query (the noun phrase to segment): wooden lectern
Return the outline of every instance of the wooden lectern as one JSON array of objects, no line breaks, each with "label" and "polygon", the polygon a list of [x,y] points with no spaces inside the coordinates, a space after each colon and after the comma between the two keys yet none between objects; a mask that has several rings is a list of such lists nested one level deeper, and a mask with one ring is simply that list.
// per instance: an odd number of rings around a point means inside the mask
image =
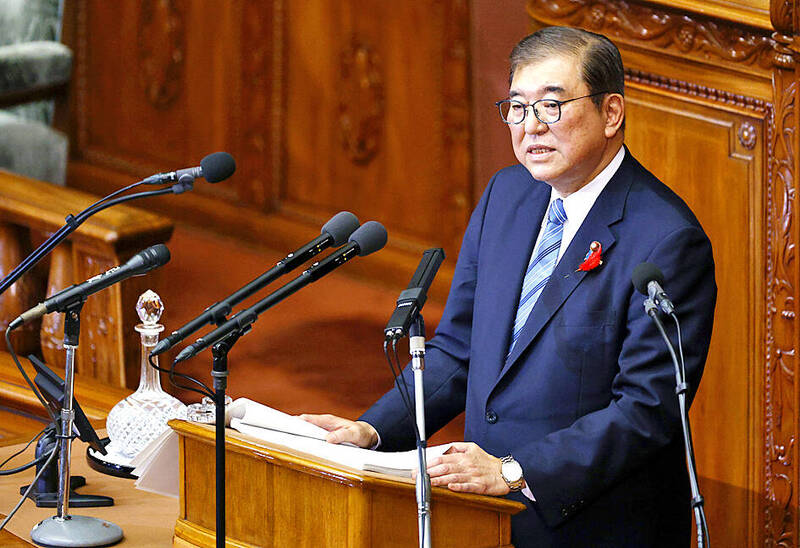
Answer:
[{"label": "wooden lectern", "polygon": [[[413,481],[342,467],[229,430],[226,437],[226,469],[227,547],[275,547],[298,546],[321,547],[412,547],[418,545],[415,490]],[[173,419],[169,424],[180,435],[180,509],[175,528],[174,547],[215,546],[215,459],[213,427]],[[432,546],[485,547],[511,547],[510,516],[524,509],[522,504],[502,498],[454,493],[442,488],[433,488],[432,505]]]}]

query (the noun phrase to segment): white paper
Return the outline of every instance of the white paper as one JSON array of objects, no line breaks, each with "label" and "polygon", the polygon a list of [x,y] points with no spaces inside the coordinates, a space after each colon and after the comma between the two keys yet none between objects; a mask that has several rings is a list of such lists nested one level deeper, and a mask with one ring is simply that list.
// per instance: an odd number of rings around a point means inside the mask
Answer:
[{"label": "white paper", "polygon": [[[264,441],[275,444],[338,464],[356,469],[406,477],[410,477],[412,471],[418,469],[418,455],[416,450],[401,452],[382,452],[350,446],[331,444],[325,441],[265,428],[256,427],[244,424],[239,419],[233,418],[231,422],[231,427],[243,433]],[[427,448],[426,453],[427,459],[444,454],[451,444],[446,444]]]},{"label": "white paper", "polygon": [[136,466],[132,474],[139,476],[135,483],[135,488],[175,498],[179,498],[179,435],[170,428],[143,449],[132,461],[132,465]]},{"label": "white paper", "polygon": [[230,426],[233,419],[238,419],[237,424],[248,426],[253,426],[310,437],[315,439],[324,440],[327,434],[326,430],[299,418],[245,398],[238,398],[226,408],[226,424]]}]

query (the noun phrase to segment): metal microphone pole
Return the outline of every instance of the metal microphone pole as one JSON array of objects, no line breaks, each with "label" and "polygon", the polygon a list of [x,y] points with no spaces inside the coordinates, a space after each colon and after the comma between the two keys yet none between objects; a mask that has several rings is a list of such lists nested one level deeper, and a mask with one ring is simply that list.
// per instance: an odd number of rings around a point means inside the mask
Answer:
[{"label": "metal microphone pole", "polygon": [[235,332],[212,347],[213,361],[212,375],[215,394],[215,457],[216,464],[215,469],[216,491],[216,548],[225,548],[226,542],[226,491],[225,487],[226,471],[225,439],[226,413],[225,405],[228,371],[228,353],[242,334]]},{"label": "metal microphone pole", "polygon": [[418,510],[419,548],[431,548],[431,517],[430,510],[431,488],[430,477],[427,471],[426,452],[426,442],[423,375],[425,365],[424,361],[425,353],[425,335],[424,320],[420,312],[410,327],[409,332],[409,347],[412,360],[412,366],[414,377],[416,421],[419,434],[417,446],[419,461],[419,470],[416,477],[416,495]]},{"label": "metal microphone pole", "polygon": [[61,411],[61,428],[57,436],[60,444],[59,451],[59,476],[57,502],[57,514],[38,523],[31,531],[31,539],[39,545],[58,547],[104,546],[117,542],[124,536],[119,525],[100,519],[86,516],[69,515],[70,474],[71,444],[74,437],[73,424],[75,413],[73,407],[73,397],[75,353],[78,347],[80,328],[80,312],[84,303],[79,302],[65,310],[64,345],[66,356],[64,393]]},{"label": "metal microphone pole", "polygon": [[686,393],[688,389],[688,385],[684,377],[683,372],[670,340],[658,315],[658,306],[651,297],[644,300],[645,311],[652,319],[665,342],[669,351],[675,368],[676,384],[676,393],[678,400],[683,434],[684,444],[691,494],[691,505],[694,513],[697,532],[697,548],[708,548],[710,544],[703,505],[705,501],[700,493],[696,472],[686,400]]}]

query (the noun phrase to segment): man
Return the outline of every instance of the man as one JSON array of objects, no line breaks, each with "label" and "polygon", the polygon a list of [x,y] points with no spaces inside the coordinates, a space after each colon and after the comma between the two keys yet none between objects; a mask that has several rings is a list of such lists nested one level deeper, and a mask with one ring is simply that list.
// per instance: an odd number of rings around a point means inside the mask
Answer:
[{"label": "man", "polygon": [[[711,244],[686,204],[638,163],[623,145],[625,110],[623,69],[618,50],[606,37],[576,29],[550,27],[523,39],[512,52],[509,100],[498,102],[520,164],[498,172],[489,184],[468,224],[443,318],[427,347],[425,381],[427,430],[431,433],[466,409],[465,443],[456,443],[451,453],[428,462],[433,484],[457,491],[509,496],[525,503],[528,509],[512,518],[512,536],[515,546],[675,547],[690,545],[690,501],[672,362],[630,279],[635,266],[647,260],[664,271],[666,286],[681,319],[687,375],[693,396],[701,376],[711,334],[716,293]],[[330,431],[329,440],[388,450],[412,448],[414,438],[397,390],[391,390],[356,422],[330,416],[305,416]],[[602,263],[587,270],[578,270],[591,250],[601,255]]]}]

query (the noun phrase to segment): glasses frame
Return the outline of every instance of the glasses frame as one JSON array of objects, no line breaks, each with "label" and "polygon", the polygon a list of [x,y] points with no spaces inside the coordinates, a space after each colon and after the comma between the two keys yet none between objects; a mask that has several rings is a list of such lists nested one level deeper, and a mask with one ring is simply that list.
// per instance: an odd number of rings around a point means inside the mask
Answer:
[{"label": "glasses frame", "polygon": [[[538,121],[544,124],[549,125],[556,123],[561,120],[562,112],[562,105],[582,99],[604,94],[612,92],[606,90],[566,100],[548,99],[540,99],[531,103],[525,103],[516,99],[506,99],[498,101],[495,104],[498,108],[502,121],[509,125],[516,125],[524,123],[526,119],[529,107],[532,107],[535,116]],[[556,103],[558,107],[558,117],[553,121],[548,122],[541,119],[537,111],[536,105],[545,101],[549,102]],[[503,116],[502,105],[506,103],[519,103],[524,107],[523,116],[518,122],[509,122]]]}]

